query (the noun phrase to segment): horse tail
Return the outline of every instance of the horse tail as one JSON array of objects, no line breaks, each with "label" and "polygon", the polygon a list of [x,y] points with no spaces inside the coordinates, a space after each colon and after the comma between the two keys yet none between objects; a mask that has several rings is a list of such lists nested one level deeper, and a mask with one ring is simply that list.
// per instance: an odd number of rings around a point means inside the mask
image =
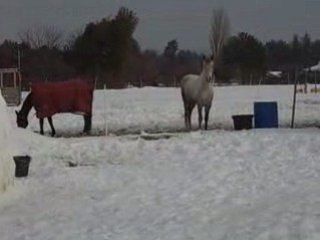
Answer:
[{"label": "horse tail", "polygon": [[183,86],[181,89],[181,93],[183,101],[185,102],[186,101],[186,97],[185,92]]},{"label": "horse tail", "polygon": [[185,101],[185,97],[184,86],[185,78],[182,78],[180,82],[181,93],[183,100],[184,101]]},{"label": "horse tail", "polygon": [[184,102],[186,102],[187,99],[187,95],[185,91],[186,91],[186,86],[188,79],[187,75],[186,77],[185,75],[181,80],[180,84],[181,88],[181,94]]}]

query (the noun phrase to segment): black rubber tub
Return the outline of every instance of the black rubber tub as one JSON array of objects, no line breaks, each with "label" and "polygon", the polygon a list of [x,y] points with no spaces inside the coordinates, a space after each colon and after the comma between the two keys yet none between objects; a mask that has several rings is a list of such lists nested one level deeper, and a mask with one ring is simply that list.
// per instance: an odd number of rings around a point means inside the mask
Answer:
[{"label": "black rubber tub", "polygon": [[18,177],[24,177],[28,176],[30,161],[31,161],[31,157],[27,155],[25,156],[15,156],[13,157],[16,167],[15,172],[15,176]]},{"label": "black rubber tub", "polygon": [[234,129],[237,130],[243,130],[252,129],[253,124],[253,115],[249,114],[244,114],[242,115],[234,115],[232,116],[234,124]]}]

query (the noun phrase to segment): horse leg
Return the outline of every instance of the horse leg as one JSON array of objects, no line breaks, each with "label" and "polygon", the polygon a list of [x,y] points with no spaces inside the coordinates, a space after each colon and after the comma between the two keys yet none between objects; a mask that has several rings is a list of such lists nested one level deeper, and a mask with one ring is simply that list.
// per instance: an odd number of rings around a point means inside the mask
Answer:
[{"label": "horse leg", "polygon": [[185,119],[185,126],[188,130],[188,112],[189,111],[185,110],[184,121]]},{"label": "horse leg", "polygon": [[199,129],[201,129],[202,121],[203,120],[202,113],[202,106],[201,105],[197,105],[198,109],[198,117],[199,125]]},{"label": "horse leg", "polygon": [[90,113],[85,115],[84,116],[84,133],[89,133],[91,129],[92,125],[92,114]]},{"label": "horse leg", "polygon": [[191,102],[193,103],[189,103],[188,106],[188,130],[191,130],[192,128],[192,121],[191,123],[192,112],[195,105],[195,103]]},{"label": "horse leg", "polygon": [[205,108],[205,130],[209,129],[208,128],[208,124],[209,114],[211,107],[211,105],[207,106]]},{"label": "horse leg", "polygon": [[184,101],[184,115],[185,127],[188,128],[188,107],[186,103]]},{"label": "horse leg", "polygon": [[49,124],[51,128],[51,135],[52,137],[55,136],[56,133],[53,125],[52,117],[48,117],[47,119],[48,119]]},{"label": "horse leg", "polygon": [[40,129],[40,134],[43,135],[44,135],[43,125],[44,121],[44,119],[42,118],[39,119]]},{"label": "horse leg", "polygon": [[188,110],[188,104],[185,97],[183,90],[180,92],[182,93],[182,97],[184,106],[184,114],[185,128],[189,129],[188,128],[188,113],[189,115]]}]

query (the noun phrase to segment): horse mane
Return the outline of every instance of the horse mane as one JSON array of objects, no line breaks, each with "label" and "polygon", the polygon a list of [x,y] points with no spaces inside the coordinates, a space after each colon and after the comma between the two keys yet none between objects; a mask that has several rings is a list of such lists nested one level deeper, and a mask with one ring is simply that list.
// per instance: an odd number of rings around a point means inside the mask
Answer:
[{"label": "horse mane", "polygon": [[25,100],[22,105],[22,107],[20,111],[21,114],[25,116],[27,116],[28,115],[30,111],[33,106],[32,97],[32,92],[30,92],[27,96]]}]

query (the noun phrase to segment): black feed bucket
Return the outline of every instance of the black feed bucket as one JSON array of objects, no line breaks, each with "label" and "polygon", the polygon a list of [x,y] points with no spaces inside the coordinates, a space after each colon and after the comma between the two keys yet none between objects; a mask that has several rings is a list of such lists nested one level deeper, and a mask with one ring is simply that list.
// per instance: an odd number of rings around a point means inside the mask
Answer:
[{"label": "black feed bucket", "polygon": [[234,126],[235,130],[252,129],[252,123],[253,115],[233,115],[232,118],[233,118]]},{"label": "black feed bucket", "polygon": [[29,156],[14,156],[15,166],[16,164],[15,175],[17,177],[24,177],[28,175],[29,166],[31,159],[31,157]]}]

